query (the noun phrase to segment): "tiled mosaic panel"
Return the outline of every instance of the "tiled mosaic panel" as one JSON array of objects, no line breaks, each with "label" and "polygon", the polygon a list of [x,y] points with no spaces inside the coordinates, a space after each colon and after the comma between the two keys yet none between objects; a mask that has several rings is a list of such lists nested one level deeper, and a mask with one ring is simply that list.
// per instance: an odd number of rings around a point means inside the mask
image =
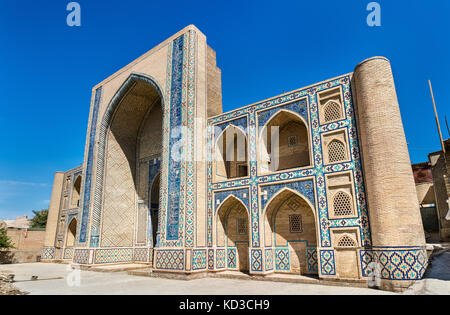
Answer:
[{"label": "tiled mosaic panel", "polygon": [[227,256],[226,249],[217,249],[216,252],[216,269],[225,269],[227,266]]},{"label": "tiled mosaic panel", "polygon": [[95,254],[94,261],[95,264],[109,263],[113,263],[130,262],[133,260],[133,249],[131,248],[121,248],[117,249],[99,249],[95,250]]},{"label": "tiled mosaic panel", "polygon": [[370,250],[361,250],[360,252],[361,268],[363,277],[368,277],[369,275],[368,269],[369,269],[371,263],[379,263],[380,275],[382,279],[391,280],[420,280],[425,272],[428,262],[427,256],[425,248],[418,247],[416,248],[377,248]]},{"label": "tiled mosaic panel", "polygon": [[185,270],[185,257],[184,250],[156,250],[155,265],[156,269],[167,270]]},{"label": "tiled mosaic panel", "polygon": [[307,264],[308,272],[311,273],[317,273],[318,271],[318,265],[317,252],[317,248],[315,247],[307,247]]},{"label": "tiled mosaic panel", "polygon": [[276,193],[285,188],[289,188],[293,190],[298,192],[304,196],[310,201],[312,205],[315,205],[314,194],[314,185],[313,180],[306,180],[302,181],[299,181],[280,184],[271,185],[267,186],[263,186],[262,191],[267,191],[267,199],[264,195],[261,199],[261,209],[265,209],[268,203]]},{"label": "tiled mosaic panel", "polygon": [[42,251],[41,259],[44,260],[50,260],[55,259],[55,248],[53,247],[44,247]]},{"label": "tiled mosaic panel", "polygon": [[193,270],[205,270],[207,267],[207,251],[206,249],[203,249],[199,250],[193,250],[192,267]]},{"label": "tiled mosaic panel", "polygon": [[290,264],[289,249],[287,248],[284,248],[280,249],[275,249],[275,262],[276,270],[279,271],[289,271],[290,269]]},{"label": "tiled mosaic panel", "polygon": [[87,235],[89,215],[91,195],[93,167],[94,152],[96,131],[97,126],[98,114],[99,109],[101,100],[102,92],[102,86],[96,90],[93,110],[90,123],[89,142],[87,155],[86,168],[83,173],[85,174],[84,183],[84,196],[82,201],[83,205],[82,217],[80,233],[79,239],[79,243],[85,243],[87,239]]},{"label": "tiled mosaic panel", "polygon": [[90,259],[90,250],[88,249],[75,249],[74,251],[74,255],[73,262],[79,264],[89,264],[90,262],[89,257]]},{"label": "tiled mosaic panel", "polygon": [[247,189],[240,189],[238,190],[229,190],[225,191],[215,192],[214,196],[215,196],[215,212],[216,214],[218,209],[229,196],[233,196],[239,200],[249,209],[249,190]]},{"label": "tiled mosaic panel", "polygon": [[263,270],[263,253],[261,249],[252,249],[251,252],[251,270],[257,272],[262,272]]},{"label": "tiled mosaic panel", "polygon": [[208,252],[208,270],[214,270],[214,249],[209,249]]},{"label": "tiled mosaic panel", "polygon": [[227,268],[230,269],[237,269],[237,252],[236,248],[228,248],[227,251]]},{"label": "tiled mosaic panel", "polygon": [[268,271],[272,271],[274,268],[274,253],[273,249],[266,249],[265,252],[265,270]]},{"label": "tiled mosaic panel", "polygon": [[72,248],[65,248],[63,254],[63,259],[66,260],[71,260],[73,257],[74,249]]},{"label": "tiled mosaic panel", "polygon": [[283,106],[278,106],[278,107],[259,112],[258,115],[258,121],[259,131],[261,132],[264,125],[277,113],[281,110],[287,110],[299,114],[307,123],[309,119],[308,117],[307,104],[306,98]]},{"label": "tiled mosaic panel", "polygon": [[335,259],[334,250],[320,250],[320,262],[321,274],[327,276],[329,276],[336,275],[335,264]]},{"label": "tiled mosaic panel", "polygon": [[136,262],[148,262],[149,260],[149,249],[147,248],[136,248],[134,249],[134,253],[133,260]]},{"label": "tiled mosaic panel", "polygon": [[237,127],[243,131],[247,134],[247,125],[248,127],[247,117],[244,117],[237,119],[220,124],[215,126],[213,131],[214,135],[214,143],[216,142],[218,138],[226,128],[230,126],[234,126]]},{"label": "tiled mosaic panel", "polygon": [[[174,40],[173,45],[172,77],[171,90],[170,123],[171,127],[169,143],[169,148],[173,148],[176,143],[182,140],[180,130],[182,123],[182,91],[183,69],[183,54],[184,36],[181,36]],[[166,240],[174,240],[178,239],[178,233],[180,209],[181,161],[173,159],[172,155],[169,155],[168,180],[168,195],[167,218],[167,229]]]}]

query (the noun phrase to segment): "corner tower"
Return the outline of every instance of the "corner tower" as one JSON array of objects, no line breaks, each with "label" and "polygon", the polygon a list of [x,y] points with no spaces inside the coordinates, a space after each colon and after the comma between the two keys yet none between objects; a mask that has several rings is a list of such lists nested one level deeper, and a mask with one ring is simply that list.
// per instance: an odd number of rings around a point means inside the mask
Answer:
[{"label": "corner tower", "polygon": [[380,272],[383,287],[391,288],[408,286],[411,281],[420,279],[425,271],[426,263],[425,240],[409,155],[390,63],[385,57],[375,57],[359,63],[354,72],[353,87],[356,98],[356,108],[361,144],[364,175],[366,184],[370,223],[372,234],[372,250],[363,252],[363,261],[376,263]]}]

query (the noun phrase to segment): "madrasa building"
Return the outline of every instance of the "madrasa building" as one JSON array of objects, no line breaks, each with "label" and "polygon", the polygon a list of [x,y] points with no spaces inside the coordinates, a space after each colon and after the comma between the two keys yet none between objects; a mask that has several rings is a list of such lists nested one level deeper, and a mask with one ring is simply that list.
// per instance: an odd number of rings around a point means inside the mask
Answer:
[{"label": "madrasa building", "polygon": [[51,199],[42,261],[51,262],[59,261],[91,266],[110,264],[145,263],[155,272],[187,274],[239,271],[262,277],[276,273],[311,275],[323,280],[365,281],[377,274],[382,286],[388,289],[403,288],[422,278],[427,265],[424,234],[410,161],[390,63],[385,57],[375,57],[359,63],[353,72],[224,113],[222,109],[221,71],[216,64],[216,54],[208,45],[206,36],[191,24],[103,81],[93,88],[83,165],[64,172],[56,172]]}]

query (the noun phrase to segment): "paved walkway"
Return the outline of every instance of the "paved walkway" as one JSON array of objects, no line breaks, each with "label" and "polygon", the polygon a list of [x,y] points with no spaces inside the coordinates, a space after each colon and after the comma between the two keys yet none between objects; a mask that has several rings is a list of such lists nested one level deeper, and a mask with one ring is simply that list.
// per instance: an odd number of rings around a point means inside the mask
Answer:
[{"label": "paved walkway", "polygon": [[[186,281],[134,276],[128,275],[124,272],[111,273],[87,271],[80,271],[81,280],[78,287],[76,283],[76,277],[67,270],[69,265],[36,263],[28,264],[0,265],[0,271],[8,271],[16,275],[16,287],[31,294],[39,294],[46,295],[50,294],[65,295],[90,294],[123,294],[182,295],[186,294],[191,295],[301,295],[305,294],[322,295],[336,294],[341,295],[390,294],[394,293],[361,288],[328,286],[312,284],[306,284],[260,281],[208,278]],[[38,276],[41,280],[29,281],[32,275]],[[68,286],[68,280],[75,284],[75,286]]]}]

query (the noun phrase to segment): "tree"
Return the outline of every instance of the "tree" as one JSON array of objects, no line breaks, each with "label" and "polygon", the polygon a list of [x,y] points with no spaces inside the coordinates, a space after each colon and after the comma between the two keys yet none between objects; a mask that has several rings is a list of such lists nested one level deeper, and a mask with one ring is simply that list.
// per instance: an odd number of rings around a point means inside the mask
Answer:
[{"label": "tree", "polygon": [[46,228],[48,214],[48,210],[46,209],[42,209],[44,210],[38,211],[33,210],[32,212],[33,212],[35,216],[31,219],[31,228]]},{"label": "tree", "polygon": [[7,228],[3,226],[0,225],[0,248],[14,248],[13,244],[12,244],[10,239],[7,234]]}]

